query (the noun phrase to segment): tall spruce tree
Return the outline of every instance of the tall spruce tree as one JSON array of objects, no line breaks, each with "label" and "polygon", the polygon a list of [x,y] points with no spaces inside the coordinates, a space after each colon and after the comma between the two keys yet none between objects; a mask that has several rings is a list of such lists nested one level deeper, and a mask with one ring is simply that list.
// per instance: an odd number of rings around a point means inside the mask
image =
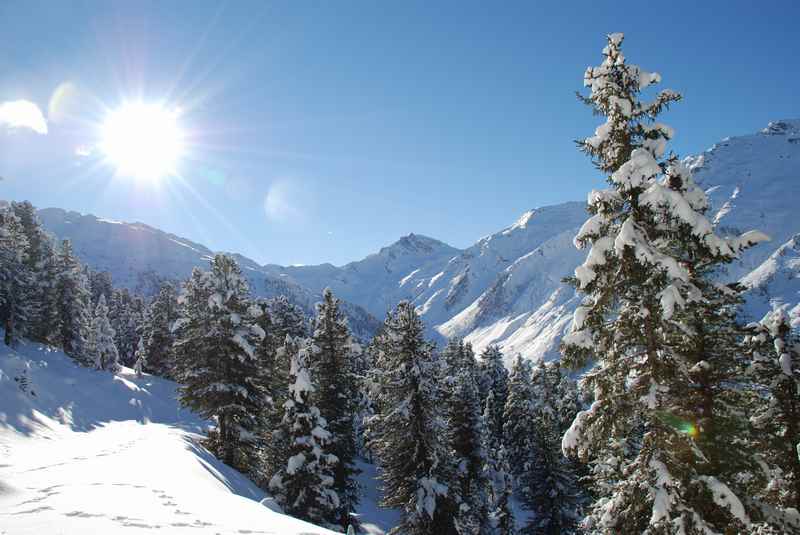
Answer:
[{"label": "tall spruce tree", "polygon": [[13,346],[25,333],[27,322],[31,319],[32,311],[31,302],[37,297],[33,291],[33,274],[28,261],[28,240],[24,232],[21,221],[10,207],[5,207],[0,210],[0,321],[4,331],[4,341],[6,345]]},{"label": "tall spruce tree", "polygon": [[143,373],[147,366],[147,356],[145,346],[142,338],[141,337],[137,345],[137,350],[135,356],[134,370],[137,376],[141,377]]},{"label": "tall spruce tree", "polygon": [[503,414],[503,442],[505,446],[512,472],[516,479],[520,477],[531,463],[533,422],[532,413],[532,402],[533,398],[531,365],[518,354],[515,360],[510,374],[508,388],[508,395]]},{"label": "tall spruce tree", "polygon": [[181,384],[179,391],[181,404],[208,418],[215,418],[217,425],[216,433],[209,439],[209,447],[223,462],[245,473],[256,461],[256,452],[263,408],[267,402],[266,387],[260,382],[254,346],[262,334],[253,317],[257,311],[250,304],[247,282],[235,261],[229,256],[217,254],[211,262],[211,270],[206,273],[196,268],[184,286],[179,302],[179,318],[175,323],[176,377]]},{"label": "tall spruce tree", "polygon": [[173,377],[174,359],[174,339],[172,327],[178,317],[177,291],[172,283],[163,283],[145,315],[141,335],[143,339],[146,357],[146,371],[152,374],[168,378]]},{"label": "tall spruce tree", "polygon": [[508,371],[504,365],[503,356],[498,346],[490,345],[483,351],[478,365],[479,373],[479,383],[482,406],[486,409],[491,406],[488,411],[484,413],[488,430],[494,439],[502,443],[503,427],[503,413],[508,394]]},{"label": "tall spruce tree", "polygon": [[30,269],[35,271],[40,270],[47,257],[52,254],[52,241],[50,237],[44,229],[33,205],[27,201],[21,202],[11,202],[11,209],[18,220],[27,242],[25,252],[25,259]]},{"label": "tall spruce tree", "polygon": [[[607,177],[611,188],[590,193],[588,203],[591,215],[574,240],[578,247],[591,246],[586,262],[577,268],[572,283],[587,296],[575,313],[571,332],[563,340],[564,361],[577,370],[596,358],[597,365],[583,378],[595,398],[589,410],[580,413],[562,440],[563,451],[598,464],[616,464],[616,480],[606,482],[585,523],[595,533],[673,533],[714,533],[730,529],[745,530],[752,524],[748,512],[723,475],[706,462],[707,457],[694,433],[696,410],[689,406],[689,393],[694,383],[691,371],[698,362],[676,343],[675,331],[691,331],[691,311],[682,309],[686,303],[703,301],[706,286],[697,283],[709,272],[704,263],[717,264],[733,258],[743,249],[764,237],[753,233],[730,239],[719,238],[704,213],[707,203],[704,192],[693,185],[689,171],[673,157],[663,159],[667,143],[673,135],[672,129],[654,121],[662,110],[681,96],[667,89],[646,104],[639,100],[639,93],[661,78],[627,63],[621,49],[623,34],[611,34],[603,53],[603,64],[586,70],[583,83],[592,91],[583,100],[607,120],[592,136],[578,143]],[[639,429],[641,438],[631,447],[630,437],[636,437]],[[713,381],[720,385],[724,378],[717,376]]]},{"label": "tall spruce tree", "polygon": [[[306,317],[298,306],[290,303],[284,295],[266,300],[265,306],[270,318],[271,328],[265,332],[271,337],[271,347],[277,348],[282,346],[287,336],[294,338],[308,336],[308,330]],[[282,405],[283,400],[287,399],[288,393],[287,388],[290,368],[289,355],[284,352],[274,355],[275,361],[272,368],[272,379],[273,385],[272,390],[277,404]]]},{"label": "tall spruce tree", "polygon": [[448,417],[447,426],[448,440],[452,456],[450,461],[453,465],[453,473],[450,485],[450,497],[457,509],[455,520],[456,530],[462,535],[489,535],[492,528],[490,516],[491,502],[489,494],[491,483],[486,469],[489,464],[485,443],[487,436],[481,409],[475,367],[465,366],[455,372],[448,403]]},{"label": "tall spruce tree", "polygon": [[269,480],[269,488],[287,513],[316,524],[325,525],[338,524],[340,503],[339,496],[335,489],[335,469],[340,460],[331,452],[332,436],[320,411],[312,402],[311,397],[317,389],[309,368],[309,361],[315,358],[316,348],[309,339],[287,337],[283,350],[290,358],[290,374],[289,397],[283,404],[284,417],[281,424],[288,439],[287,463]]},{"label": "tall spruce tree", "polygon": [[256,356],[259,363],[259,371],[266,388],[268,401],[262,412],[264,423],[261,433],[263,437],[254,479],[263,488],[267,489],[270,478],[285,467],[288,457],[288,438],[281,423],[283,418],[283,406],[288,397],[290,362],[291,355],[284,348],[287,339],[304,338],[307,334],[306,320],[301,309],[289,302],[285,296],[259,300],[254,304],[261,311],[256,323],[265,336],[256,347]]},{"label": "tall spruce tree", "polygon": [[36,210],[29,201],[11,202],[11,209],[18,220],[27,243],[23,254],[25,266],[24,283],[20,290],[26,306],[25,336],[44,343],[49,341],[46,336],[40,336],[43,327],[46,334],[53,328],[52,314],[53,284],[53,279],[47,267],[52,261],[54,254],[53,242],[51,237],[44,229],[38,217]]},{"label": "tall spruce tree", "polygon": [[86,341],[91,317],[90,308],[91,295],[82,265],[74,255],[70,240],[63,240],[55,263],[56,279],[55,289],[56,297],[55,303],[58,326],[55,342],[62,347],[64,352],[86,366],[93,366],[94,362],[86,355]]},{"label": "tall spruce tree", "polygon": [[532,513],[532,517],[521,533],[532,535],[565,535],[578,533],[582,507],[585,497],[579,482],[580,474],[577,464],[564,457],[561,451],[561,437],[571,424],[578,410],[576,387],[562,372],[558,363],[540,364],[533,371],[533,386],[531,446],[532,461],[520,478],[520,496],[523,503]]},{"label": "tall spruce tree", "polygon": [[112,296],[109,305],[109,318],[115,333],[115,343],[119,351],[121,362],[127,365],[132,365],[137,344],[141,334],[140,332],[144,317],[144,304],[142,298],[131,294],[127,288],[112,289]]},{"label": "tall spruce tree", "polygon": [[31,335],[34,340],[51,345],[58,345],[60,337],[59,295],[58,288],[60,272],[59,265],[59,257],[52,244],[48,242],[47,251],[43,256],[37,275],[38,296],[37,301],[38,309],[31,323]]},{"label": "tall spruce tree", "polygon": [[107,303],[111,302],[113,298],[113,293],[114,289],[111,274],[106,271],[91,271],[89,277],[89,283],[93,307],[96,306],[99,301],[101,295],[105,297]]},{"label": "tall spruce tree", "polygon": [[[748,374],[759,387],[763,395],[753,397],[750,414],[757,431],[755,445],[774,472],[768,487],[758,492],[767,503],[780,508],[792,507],[800,511],[800,335],[792,330],[788,317],[782,308],[770,312],[759,322],[748,325],[749,334],[746,341],[751,359]],[[800,527],[797,519],[793,522],[785,518],[784,529],[797,531]]]},{"label": "tall spruce tree", "polygon": [[252,305],[258,309],[258,314],[255,322],[256,326],[263,334],[255,349],[260,379],[265,388],[265,405],[262,410],[261,445],[258,452],[258,459],[251,471],[251,478],[262,489],[269,490],[269,480],[285,468],[288,458],[289,443],[285,431],[281,424],[283,417],[283,404],[289,391],[275,380],[277,363],[284,361],[283,354],[286,349],[287,339],[290,344],[293,338],[284,336],[283,342],[278,342],[267,300],[258,298]]},{"label": "tall spruce tree", "polygon": [[510,502],[512,497],[514,484],[505,449],[501,442],[493,441],[487,434],[487,442],[493,446],[489,451],[489,461],[486,468],[490,483],[491,498],[490,531],[493,535],[513,535],[516,531],[513,510]]},{"label": "tall spruce tree", "polygon": [[108,317],[108,308],[105,300],[105,296],[101,294],[96,307],[94,316],[90,325],[89,333],[86,350],[87,357],[92,360],[96,369],[110,371],[114,373],[120,369],[119,356],[114,340],[114,331]]},{"label": "tall spruce tree", "polygon": [[330,289],[326,288],[323,293],[323,301],[317,305],[317,313],[313,323],[311,340],[316,349],[309,365],[318,386],[312,397],[322,416],[326,420],[331,437],[329,451],[339,459],[334,469],[334,488],[339,498],[339,507],[333,522],[345,530],[351,522],[351,515],[359,501],[359,489],[355,478],[359,472],[355,465],[357,442],[355,434],[355,421],[358,399],[358,386],[355,379],[355,346],[351,338],[346,319],[340,309],[340,301],[335,297]]},{"label": "tall spruce tree", "polygon": [[440,534],[445,535],[456,533],[454,521],[455,512],[448,494],[447,484],[451,479],[448,448],[446,443],[437,385],[440,367],[430,343],[423,338],[424,326],[410,303],[403,301],[387,317],[382,330],[373,341],[375,352],[375,367],[371,373],[376,398],[373,403],[376,413],[368,422],[369,446],[374,453],[379,465],[383,492],[382,506],[399,509],[402,513],[401,523],[390,531],[391,534],[416,535]]},{"label": "tall spruce tree", "polygon": [[451,338],[441,353],[443,364],[442,370],[444,378],[452,382],[454,380],[457,373],[464,369],[469,369],[471,375],[475,375],[477,364],[471,344],[465,342],[459,338]]}]

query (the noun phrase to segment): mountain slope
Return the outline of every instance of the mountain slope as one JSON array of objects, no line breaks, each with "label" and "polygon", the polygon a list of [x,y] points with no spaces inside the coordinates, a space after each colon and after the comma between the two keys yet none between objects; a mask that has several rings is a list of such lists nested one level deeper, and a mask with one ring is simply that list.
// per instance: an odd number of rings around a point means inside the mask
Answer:
[{"label": "mountain slope", "polygon": [[758,267],[747,275],[741,280],[742,284],[749,289],[745,309],[746,319],[755,320],[761,320],[768,311],[778,308],[785,308],[793,326],[800,327],[800,234],[797,234],[780,247]]},{"label": "mountain slope", "polygon": [[[288,277],[299,284],[315,289],[329,286],[343,298],[361,305],[375,315],[383,314],[403,298],[411,301],[417,308],[434,336],[466,336],[492,319],[504,319],[507,313],[525,313],[545,303],[582,254],[571,246],[571,235],[579,228],[586,216],[584,203],[572,202],[528,211],[508,228],[483,238],[467,249],[460,251],[435,240],[411,235],[367,258],[338,268],[329,265],[286,268],[267,266],[274,275]],[[482,341],[499,341],[503,338],[484,337],[479,341],[475,336],[471,340],[482,346]],[[528,281],[529,274],[536,278]]]},{"label": "mountain slope", "polygon": [[767,127],[758,133],[725,139],[698,156],[687,158],[697,181],[708,193],[719,228],[724,233],[739,233],[752,229],[758,229],[770,236],[772,240],[769,244],[752,249],[730,268],[730,279],[739,279],[757,267],[774,251],[800,230],[800,220],[796,217],[800,200],[800,119],[770,122]]},{"label": "mountain slope", "polygon": [[[796,216],[800,195],[800,120],[775,121],[756,134],[726,139],[700,155],[687,158],[698,182],[708,193],[714,220],[722,234],[736,234],[753,229],[762,230],[772,237],[771,243],[762,244],[748,251],[727,270],[726,280],[743,280],[750,288],[745,313],[759,320],[770,306],[780,304],[800,314],[800,296],[796,290],[797,264],[783,261],[770,279],[763,274],[773,268],[763,267],[760,277],[747,276],[793,235],[800,232],[800,221]],[[464,311],[438,328],[445,335],[459,334],[480,349],[489,343],[501,343],[507,356],[519,352],[530,358],[557,359],[559,338],[569,329],[572,314],[579,301],[570,287],[552,282],[557,277],[570,274],[585,256],[585,252],[574,250],[570,240],[565,239],[572,231],[567,231],[565,236],[551,238],[552,246],[535,267],[520,259]],[[796,243],[782,247],[778,255],[783,257],[795,250]],[[769,299],[763,298],[765,290],[773,296]],[[778,280],[793,282],[778,285]],[[762,295],[759,307],[757,294]]]},{"label": "mountain slope", "polygon": [[272,499],[236,471],[219,462],[198,443],[206,423],[177,406],[174,383],[149,376],[138,378],[128,369],[117,375],[78,367],[62,353],[37,344],[23,343],[17,351],[0,346],[0,450],[3,462],[0,466],[0,533],[15,534],[153,533],[200,534],[323,534],[334,533],[279,513]]}]

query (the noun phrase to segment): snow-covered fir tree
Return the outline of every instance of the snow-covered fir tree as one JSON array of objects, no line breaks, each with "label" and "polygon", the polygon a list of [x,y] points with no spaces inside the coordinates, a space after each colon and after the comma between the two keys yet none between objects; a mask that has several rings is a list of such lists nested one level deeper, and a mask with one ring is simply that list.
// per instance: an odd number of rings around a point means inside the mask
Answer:
[{"label": "snow-covered fir tree", "polygon": [[[673,251],[683,251],[681,263],[690,267],[689,278],[699,297],[688,299],[674,310],[670,318],[671,325],[679,327],[665,334],[666,342],[680,364],[683,376],[671,386],[673,408],[670,415],[661,415],[663,419],[680,428],[689,424],[688,433],[698,451],[694,466],[703,477],[711,477],[724,482],[744,503],[753,522],[763,517],[752,499],[752,488],[765,485],[763,463],[752,447],[755,439],[751,424],[744,415],[752,395],[747,378],[743,376],[742,328],[737,319],[741,302],[739,285],[722,285],[719,280],[723,274],[720,261],[702,245],[698,247],[674,246]],[[680,181],[694,187],[691,177],[687,175]],[[678,420],[671,417],[678,414],[683,416]]]},{"label": "snow-covered fir tree", "polygon": [[147,367],[147,355],[143,339],[140,337],[135,355],[134,370],[137,376],[141,377],[144,371]]},{"label": "snow-covered fir tree", "polygon": [[353,371],[355,379],[357,396],[356,405],[356,414],[354,420],[354,430],[356,438],[356,450],[358,455],[371,463],[374,462],[372,454],[367,445],[366,423],[375,413],[372,401],[373,397],[372,393],[374,385],[371,380],[370,371],[373,367],[373,356],[371,346],[364,348],[359,345],[354,344],[354,354]]},{"label": "snow-covered fir tree", "polygon": [[23,261],[26,267],[22,292],[27,311],[28,318],[25,323],[25,336],[43,342],[49,342],[48,337],[53,328],[53,302],[54,294],[53,290],[54,279],[52,271],[48,269],[54,262],[54,250],[52,238],[43,228],[33,205],[27,201],[10,203],[11,209],[17,218],[26,241],[26,246],[23,253]]},{"label": "snow-covered fir tree", "polygon": [[[761,388],[763,395],[754,397],[751,409],[751,418],[756,429],[757,447],[773,471],[769,486],[760,492],[767,503],[781,508],[792,507],[800,511],[800,336],[793,331],[784,309],[776,309],[767,314],[760,322],[748,325],[749,334],[746,341],[751,359],[748,374]],[[800,528],[796,519],[794,530]]]},{"label": "snow-covered fir tree", "polygon": [[223,462],[245,472],[255,463],[263,410],[268,402],[265,386],[261,383],[254,346],[263,334],[251,314],[258,314],[257,307],[251,307],[247,283],[237,263],[228,255],[217,254],[211,262],[211,270],[207,272],[195,268],[190,279],[184,285],[179,301],[179,316],[175,326],[176,378],[181,384],[179,391],[181,403],[205,417],[216,419],[217,429],[209,441],[209,447]]},{"label": "snow-covered fir tree", "polygon": [[25,257],[29,267],[33,270],[39,270],[48,256],[52,255],[53,250],[52,245],[52,240],[42,226],[34,206],[28,201],[21,202],[12,202],[10,206],[14,214],[18,219],[19,223],[26,238],[27,244],[25,252]]},{"label": "snow-covered fir tree", "polygon": [[114,290],[112,278],[110,273],[106,271],[91,271],[89,277],[89,283],[93,307],[96,306],[99,301],[101,295],[105,297],[107,303],[111,303],[113,299],[113,294]]},{"label": "snow-covered fir tree", "polygon": [[522,475],[531,462],[533,421],[532,416],[532,404],[533,396],[531,378],[531,368],[528,362],[518,355],[515,360],[510,374],[508,386],[508,395],[503,414],[503,440],[513,475],[517,478]]},{"label": "snow-covered fir tree", "polygon": [[448,483],[452,477],[437,384],[440,366],[434,354],[432,345],[424,339],[424,327],[412,304],[402,301],[387,317],[382,330],[373,341],[375,361],[370,380],[375,384],[373,403],[375,414],[367,423],[368,443],[378,462],[383,493],[381,504],[385,507],[398,508],[402,513],[402,521],[389,533],[408,535],[425,535],[433,533],[445,535],[456,533],[454,519],[456,512],[448,495]]},{"label": "snow-covered fir tree", "polygon": [[33,290],[33,275],[28,263],[28,241],[26,237],[20,220],[10,207],[3,207],[0,211],[0,321],[4,330],[4,341],[7,346],[15,345],[25,332],[27,324],[33,312],[31,305],[36,296]]},{"label": "snow-covered fir tree", "polygon": [[453,474],[450,484],[450,497],[457,509],[455,519],[456,530],[462,535],[485,535],[491,533],[492,526],[490,516],[491,500],[489,494],[491,483],[486,469],[489,461],[485,445],[487,430],[484,424],[481,408],[475,368],[467,365],[455,371],[448,402],[447,434],[452,457],[450,461],[453,465]]},{"label": "snow-covered fir tree", "polygon": [[269,480],[269,489],[288,514],[321,525],[338,524],[340,501],[336,491],[334,473],[339,460],[331,451],[332,436],[320,411],[310,400],[317,389],[309,367],[309,361],[313,360],[318,350],[309,339],[287,337],[283,350],[290,355],[290,373],[289,398],[284,402],[282,426],[287,437],[288,448],[286,465]]},{"label": "snow-covered fir tree", "polygon": [[112,299],[109,305],[109,317],[115,332],[115,340],[120,356],[120,361],[127,365],[132,365],[137,343],[141,335],[140,331],[144,318],[144,304],[141,297],[133,295],[125,288],[112,290]]},{"label": "snow-covered fir tree", "polygon": [[92,315],[90,307],[91,296],[83,268],[73,252],[71,242],[63,239],[55,264],[56,276],[55,290],[56,296],[55,302],[57,323],[57,332],[55,341],[66,353],[86,366],[93,366],[95,362],[86,355],[86,341]]},{"label": "snow-covered fir tree", "polygon": [[616,479],[595,486],[604,489],[592,506],[585,527],[594,533],[711,533],[748,529],[752,521],[741,499],[708,460],[696,436],[696,410],[689,406],[687,392],[695,382],[691,371],[699,361],[676,343],[675,332],[692,333],[692,325],[682,308],[688,303],[702,301],[709,286],[697,284],[709,272],[703,264],[725,262],[764,236],[752,233],[729,239],[718,237],[704,213],[708,205],[704,192],[695,186],[687,169],[673,157],[664,158],[667,143],[674,133],[670,127],[654,121],[662,110],[681,97],[670,90],[660,92],[651,102],[641,102],[638,94],[661,78],[627,62],[621,50],[623,34],[610,34],[601,66],[588,68],[583,79],[591,94],[583,100],[607,121],[579,145],[608,178],[609,189],[591,191],[588,201],[591,216],[575,238],[576,247],[591,247],[586,261],[576,269],[572,283],[586,296],[563,343],[564,360],[573,368],[583,368],[594,358],[598,364],[583,377],[595,398],[589,410],[580,412],[562,440],[564,451],[596,465],[615,465]]},{"label": "snow-covered fir tree", "polygon": [[174,356],[172,327],[178,316],[177,292],[174,285],[170,283],[163,283],[154,299],[148,308],[144,318],[142,329],[142,336],[144,343],[147,364],[145,370],[152,374],[169,378],[173,377]]},{"label": "snow-covered fir tree", "polygon": [[519,488],[521,501],[532,513],[532,517],[521,533],[532,535],[553,535],[578,533],[581,510],[585,497],[579,482],[580,476],[577,464],[564,457],[561,451],[561,437],[573,421],[578,409],[576,387],[562,372],[558,363],[545,364],[541,363],[533,369],[532,407],[533,425],[531,432],[532,460],[521,475]]},{"label": "snow-covered fir tree", "polygon": [[250,476],[257,485],[263,489],[268,490],[270,478],[285,468],[288,457],[288,439],[281,424],[283,417],[283,403],[287,400],[288,388],[278,384],[275,378],[277,363],[285,361],[284,354],[287,342],[291,343],[294,338],[285,336],[283,342],[277,341],[267,300],[258,298],[252,305],[258,312],[255,319],[255,326],[264,334],[255,346],[255,353],[260,381],[265,387],[265,406],[262,408],[261,442],[256,463],[250,467]]},{"label": "snow-covered fir tree", "polygon": [[493,442],[487,434],[486,441],[491,446],[488,452],[488,462],[485,469],[490,483],[490,532],[494,535],[512,535],[516,533],[514,516],[511,504],[513,493],[514,484],[505,448],[500,442]]},{"label": "snow-covered fir tree", "polygon": [[286,296],[281,295],[266,300],[266,306],[270,312],[274,328],[275,336],[281,338],[281,342],[286,336],[299,337],[304,337],[308,335],[308,322],[306,317],[300,307],[290,302]]},{"label": "snow-covered fir tree", "polygon": [[96,369],[117,372],[120,366],[118,352],[114,340],[114,331],[108,317],[108,306],[106,305],[105,296],[101,294],[94,315],[90,325],[87,347],[87,357],[92,360]]},{"label": "snow-covered fir tree", "polygon": [[[266,300],[266,307],[271,323],[271,328],[267,333],[273,339],[272,346],[276,348],[283,344],[287,336],[295,337],[306,337],[308,333],[308,323],[303,311],[297,305],[290,303],[284,295]],[[277,359],[273,367],[273,378],[276,401],[286,399],[290,364],[288,354],[282,353]]]},{"label": "snow-covered fir tree", "polygon": [[465,342],[459,338],[451,338],[441,353],[443,378],[447,381],[453,382],[455,378],[455,374],[463,369],[468,368],[473,376],[476,372],[477,364],[471,344]]},{"label": "snow-covered fir tree", "polygon": [[503,433],[503,413],[508,394],[508,371],[505,366],[502,353],[497,345],[490,345],[483,351],[478,365],[479,373],[479,383],[482,407],[484,407],[484,414],[487,428],[494,439],[501,442]]},{"label": "snow-covered fir tree", "polygon": [[53,345],[59,345],[60,334],[59,299],[58,287],[60,272],[60,259],[52,243],[48,241],[47,252],[43,253],[36,275],[36,281],[38,289],[37,310],[30,326],[31,338],[40,342]]},{"label": "snow-covered fir tree", "polygon": [[261,377],[266,389],[267,403],[262,412],[264,422],[261,432],[263,436],[258,461],[251,472],[258,485],[266,489],[271,477],[286,466],[288,439],[281,424],[283,417],[283,405],[288,398],[289,373],[291,356],[284,348],[287,339],[304,338],[307,334],[306,320],[301,309],[290,303],[286,297],[282,296],[276,298],[256,300],[255,306],[260,310],[256,323],[265,335],[256,347],[256,356]]},{"label": "snow-covered fir tree", "polygon": [[355,479],[358,473],[355,463],[357,442],[355,434],[355,418],[358,407],[358,388],[354,370],[358,347],[351,338],[347,322],[340,308],[340,302],[327,287],[323,293],[323,301],[317,305],[317,313],[313,322],[311,340],[316,349],[308,365],[318,387],[312,395],[314,403],[326,421],[331,435],[329,450],[339,459],[334,469],[334,488],[339,498],[339,507],[335,519],[330,520],[345,529],[351,522],[350,513],[354,511],[359,499],[359,488]]}]

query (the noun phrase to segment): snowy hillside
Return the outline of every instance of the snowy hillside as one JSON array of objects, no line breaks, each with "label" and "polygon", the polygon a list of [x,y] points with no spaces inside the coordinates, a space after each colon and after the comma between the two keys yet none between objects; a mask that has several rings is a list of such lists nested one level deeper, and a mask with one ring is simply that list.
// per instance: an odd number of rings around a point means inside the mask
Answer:
[{"label": "snowy hillside", "polygon": [[[708,192],[715,220],[723,234],[737,234],[755,228],[771,236],[772,241],[749,250],[727,271],[727,280],[741,280],[752,290],[747,297],[748,305],[745,312],[750,319],[759,319],[774,305],[793,309],[795,321],[800,321],[800,286],[798,282],[797,240],[791,238],[800,231],[797,213],[800,196],[800,120],[771,122],[763,131],[750,135],[726,139],[699,155],[687,159],[699,184]],[[530,358],[557,359],[559,339],[569,326],[572,313],[578,302],[572,289],[554,281],[573,270],[583,259],[584,253],[573,248],[571,241],[563,235],[551,238],[539,253],[540,258],[515,262],[498,281],[461,313],[438,328],[445,335],[460,334],[480,349],[490,342],[502,344],[507,354],[519,352]]]},{"label": "snowy hillside", "polygon": [[[572,202],[528,211],[509,227],[481,239],[464,251],[432,238],[411,234],[361,260],[339,267],[328,264],[313,266],[260,266],[246,257],[238,257],[256,295],[288,294],[293,301],[310,310],[323,288],[329,287],[347,303],[346,311],[357,333],[364,336],[374,332],[378,320],[402,298],[413,302],[428,326],[430,336],[463,336],[479,350],[491,343],[502,344],[508,359],[518,352],[529,358],[557,359],[559,339],[567,327],[578,299],[572,289],[559,282],[583,260],[585,252],[574,249],[572,238],[587,216],[582,202]],[[721,233],[760,229],[772,237],[772,242],[750,250],[728,272],[731,281],[744,277],[762,296],[766,281],[781,277],[765,275],[764,262],[781,247],[800,231],[796,213],[800,190],[800,120],[771,122],[761,133],[725,139],[702,154],[686,159],[696,173],[696,179],[708,192]],[[212,253],[206,247],[140,224],[122,224],[54,209],[40,211],[45,226],[59,237],[71,237],[79,256],[94,268],[110,270],[116,282],[131,288],[153,277],[184,278],[196,264],[204,266]],[[791,308],[800,301],[793,282],[773,284],[768,289]],[[784,263],[780,269],[787,281],[796,280],[796,264]],[[747,308],[754,314],[767,310],[764,303]],[[759,275],[749,273],[757,268]]]},{"label": "snowy hillside", "polygon": [[750,320],[760,320],[769,311],[776,308],[785,308],[792,323],[795,327],[800,327],[800,234],[796,234],[793,238],[781,246],[757,268],[743,278],[741,282],[749,289],[745,312]]},{"label": "snowy hillside", "polygon": [[71,534],[104,533],[148,533],[183,533],[322,534],[331,532],[278,513],[271,499],[240,474],[219,462],[197,443],[205,423],[176,405],[174,383],[149,376],[138,378],[128,369],[117,375],[80,368],[62,353],[37,344],[24,344],[16,351],[0,347],[0,449],[3,461],[0,467],[0,532],[11,535],[52,533]]},{"label": "snowy hillside", "polygon": [[727,138],[700,155],[687,159],[693,169],[697,182],[705,188],[717,214],[716,221],[723,232],[728,228],[731,234],[751,229],[760,229],[772,238],[772,243],[750,250],[730,271],[731,278],[741,278],[757,267],[773,252],[800,230],[800,220],[797,216],[800,196],[800,119],[772,122],[760,132],[750,135]]},{"label": "snowy hillside", "polygon": [[325,272],[314,266],[287,268],[268,266],[276,274],[287,275],[300,284],[318,290],[327,285],[343,298],[361,305],[380,317],[400,300],[407,299],[416,304],[429,326],[442,324],[463,310],[497,282],[499,277],[519,259],[533,251],[558,234],[578,228],[586,216],[582,203],[567,203],[527,212],[513,225],[497,233],[481,239],[474,245],[462,251],[435,240],[412,234],[362,260],[337,268],[327,265]]}]

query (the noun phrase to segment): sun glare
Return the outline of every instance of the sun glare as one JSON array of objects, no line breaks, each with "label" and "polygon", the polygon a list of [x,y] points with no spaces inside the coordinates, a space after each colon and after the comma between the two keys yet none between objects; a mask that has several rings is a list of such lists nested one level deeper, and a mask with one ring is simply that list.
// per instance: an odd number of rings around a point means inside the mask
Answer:
[{"label": "sun glare", "polygon": [[103,123],[102,130],[101,147],[106,157],[117,169],[119,173],[142,179],[157,180],[177,172],[177,164],[183,152],[183,135],[177,122],[178,111],[169,110],[157,104],[139,103],[128,103],[111,113]]}]

